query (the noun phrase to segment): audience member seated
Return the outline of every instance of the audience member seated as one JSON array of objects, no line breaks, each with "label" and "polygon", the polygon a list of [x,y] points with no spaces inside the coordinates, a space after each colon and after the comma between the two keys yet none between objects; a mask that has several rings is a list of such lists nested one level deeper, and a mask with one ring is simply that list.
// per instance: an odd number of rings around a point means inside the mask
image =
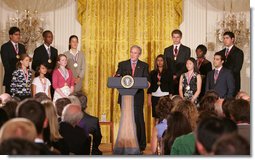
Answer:
[{"label": "audience member seated", "polygon": [[248,95],[249,94],[243,91],[239,91],[241,92],[238,92],[235,98],[236,99],[243,99],[249,101],[250,101],[250,96]]},{"label": "audience member seated", "polygon": [[204,96],[201,100],[199,104],[198,110],[199,112],[206,111],[212,111],[217,113],[215,109],[215,104],[218,99],[214,96],[210,95],[206,95],[208,96]]},{"label": "audience member seated", "polygon": [[178,95],[173,95],[171,98],[171,99],[173,102],[174,107],[177,106],[178,103],[184,100]]},{"label": "audience member seated", "polygon": [[71,101],[71,104],[76,104],[80,106],[81,106],[80,100],[79,100],[77,96],[76,98],[76,96],[72,94],[73,95],[69,95],[67,98]]},{"label": "audience member seated", "polygon": [[36,93],[34,97],[35,100],[39,102],[42,102],[44,100],[52,100],[43,92],[38,92],[40,93]]},{"label": "audience member seated", "polygon": [[224,116],[225,117],[229,119],[230,119],[229,108],[229,104],[234,100],[236,99],[233,98],[228,98],[224,99],[224,100],[222,104],[222,108]]},{"label": "audience member seated", "polygon": [[43,105],[39,102],[33,99],[29,98],[27,99],[22,101],[18,106],[16,112],[16,117],[23,117],[28,119],[32,121],[34,124],[36,128],[37,133],[37,137],[35,138],[35,142],[37,145],[43,152],[40,152],[45,155],[53,154],[55,153],[51,152],[47,145],[44,142],[43,135],[43,131],[47,126],[48,124],[45,112],[45,109]]},{"label": "audience member seated", "polygon": [[9,101],[10,99],[11,101],[11,97],[8,93],[4,93],[0,95],[0,103],[1,101],[0,106],[6,105],[4,104]]},{"label": "audience member seated", "polygon": [[10,101],[6,102],[4,106],[2,107],[5,111],[7,114],[9,119],[15,118],[15,114],[18,103],[16,100],[12,99]]},{"label": "audience member seated", "polygon": [[10,139],[4,140],[0,145],[0,155],[42,155],[44,153],[35,143],[25,139],[17,138],[12,138]]},{"label": "audience member seated", "polygon": [[171,148],[173,143],[176,138],[182,135],[188,134],[188,133],[192,132],[192,128],[189,122],[189,121],[183,113],[177,111],[174,112],[170,113],[167,119],[167,125],[168,125],[167,129],[164,134],[163,139],[163,149],[164,147],[163,154],[166,155],[170,155],[171,151]]},{"label": "audience member seated", "polygon": [[48,121],[48,125],[45,129],[43,133],[44,138],[43,138],[45,142],[51,150],[58,152],[63,155],[69,154],[68,146],[65,144],[64,140],[60,134],[59,131],[59,124],[57,119],[57,115],[55,110],[53,102],[49,100],[45,100],[41,102],[45,108],[46,113],[46,117]]},{"label": "audience member seated", "polygon": [[35,139],[37,135],[36,129],[34,123],[29,120],[25,118],[13,118],[5,123],[1,128],[0,133],[0,140],[1,142],[8,139],[13,138],[19,138],[28,140],[34,142]]},{"label": "audience member seated", "polygon": [[64,109],[62,113],[62,120],[60,124],[60,133],[62,137],[63,137],[65,142],[68,146],[70,153],[70,154],[83,155],[89,155],[90,153],[90,142],[83,129],[78,126],[79,121],[82,119],[83,115],[82,111],[80,106],[75,104],[68,104]]},{"label": "audience member seated", "polygon": [[[205,155],[209,155],[212,151],[212,147],[217,140],[222,136],[225,134],[227,134],[235,132],[237,132],[233,130],[237,127],[231,126],[234,124],[230,123],[224,123],[224,120],[222,120],[219,118],[213,117],[209,117],[211,118],[206,118],[199,123],[197,128],[196,135],[196,149],[195,154]],[[227,125],[232,125],[230,126]]]},{"label": "audience member seated", "polygon": [[[195,151],[195,139],[194,130],[193,132],[186,134],[176,138],[172,146],[171,151],[171,155],[192,155]],[[213,117],[217,117],[217,114],[215,112],[209,111],[203,111],[202,113],[201,111],[197,120],[197,124],[198,124],[206,118]]]},{"label": "audience member seated", "polygon": [[7,114],[5,110],[2,108],[0,108],[0,129],[2,125],[7,121],[9,120],[7,119],[9,119]]},{"label": "audience member seated", "polygon": [[173,111],[178,111],[183,113],[189,121],[191,125],[193,131],[196,127],[198,115],[197,106],[196,108],[195,104],[188,100],[182,100],[184,101],[180,101],[177,105],[177,106],[173,108]]},{"label": "audience member seated", "polygon": [[217,155],[250,155],[250,146],[248,142],[243,137],[238,134],[226,134],[217,140],[213,146],[212,153],[212,154]]},{"label": "audience member seated", "polygon": [[84,115],[82,119],[79,124],[80,127],[84,128],[84,125],[87,128],[89,133],[93,135],[93,143],[92,154],[95,155],[102,155],[102,153],[98,148],[101,143],[102,136],[98,118],[88,114],[86,111],[87,105],[87,98],[85,94],[80,91],[73,94],[80,100],[82,111]]},{"label": "audience member seated", "polygon": [[66,98],[60,98],[56,100],[55,104],[55,108],[57,112],[58,119],[59,123],[61,120],[62,112],[65,106],[66,106],[71,103],[70,99]]},{"label": "audience member seated", "polygon": [[157,125],[153,128],[151,142],[151,149],[152,153],[159,154],[160,154],[162,147],[161,149],[162,136],[164,132],[167,128],[167,117],[171,112],[172,109],[174,105],[172,101],[169,97],[170,96],[165,96],[160,98],[158,103],[156,106],[156,112],[159,117],[159,120]]},{"label": "audience member seated", "polygon": [[238,127],[238,133],[242,136],[250,143],[250,103],[247,101],[242,99],[238,99],[233,101],[229,104],[229,113],[232,120],[235,121]]}]

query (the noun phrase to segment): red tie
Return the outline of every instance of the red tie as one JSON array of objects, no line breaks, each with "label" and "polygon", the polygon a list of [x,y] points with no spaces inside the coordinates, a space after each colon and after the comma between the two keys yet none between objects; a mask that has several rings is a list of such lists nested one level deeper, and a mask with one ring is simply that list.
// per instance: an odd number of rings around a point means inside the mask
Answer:
[{"label": "red tie", "polygon": [[214,82],[215,84],[218,78],[219,72],[219,70],[215,70],[214,75]]},{"label": "red tie", "polygon": [[136,63],[132,63],[132,76],[134,76],[135,71]]},{"label": "red tie", "polygon": [[18,46],[18,44],[15,44],[15,50],[17,54],[19,53]]},{"label": "red tie", "polygon": [[225,54],[226,58],[228,57],[229,53],[229,48],[226,48]]},{"label": "red tie", "polygon": [[177,56],[178,52],[178,46],[175,46],[174,51],[174,55]]}]

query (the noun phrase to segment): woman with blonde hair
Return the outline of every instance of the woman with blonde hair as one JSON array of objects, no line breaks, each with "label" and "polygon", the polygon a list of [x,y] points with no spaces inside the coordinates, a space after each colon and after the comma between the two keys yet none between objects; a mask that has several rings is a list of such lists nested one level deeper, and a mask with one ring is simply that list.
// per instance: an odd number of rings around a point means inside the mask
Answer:
[{"label": "woman with blonde hair", "polygon": [[44,139],[47,144],[51,149],[52,150],[56,149],[63,154],[67,154],[69,153],[65,146],[64,141],[62,137],[59,132],[59,126],[57,118],[57,113],[54,106],[53,102],[49,100],[45,100],[41,102],[44,107],[45,107],[46,117],[48,120],[48,126],[44,131]]}]

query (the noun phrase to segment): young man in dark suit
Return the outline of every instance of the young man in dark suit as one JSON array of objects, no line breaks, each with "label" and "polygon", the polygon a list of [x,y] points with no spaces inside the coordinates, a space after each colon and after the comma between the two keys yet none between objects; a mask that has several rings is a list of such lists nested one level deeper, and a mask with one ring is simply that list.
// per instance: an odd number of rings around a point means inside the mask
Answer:
[{"label": "young man in dark suit", "polygon": [[226,60],[223,65],[225,68],[230,69],[233,73],[233,74],[235,81],[235,88],[234,97],[240,90],[241,85],[240,72],[242,68],[244,56],[243,51],[234,45],[235,40],[235,36],[233,32],[225,32],[223,36],[224,40],[223,39],[224,45],[227,47],[222,50],[219,52],[223,55],[225,55],[226,59]]},{"label": "young man in dark suit", "polygon": [[[47,72],[46,76],[50,81],[52,84],[52,75],[53,71],[55,68],[57,60],[58,54],[58,50],[55,48],[51,46],[51,45],[53,41],[53,35],[51,31],[48,30],[44,31],[42,35],[44,39],[44,44],[35,49],[33,57],[32,66],[32,68],[35,72],[38,66],[39,68],[40,64],[46,64],[47,70],[48,74]],[[51,95],[54,95],[54,90],[51,84]]]},{"label": "young man in dark suit", "polygon": [[16,70],[16,62],[17,64],[19,57],[20,59],[20,54],[26,53],[25,47],[24,45],[19,43],[20,41],[20,29],[16,27],[11,27],[9,31],[9,35],[10,39],[9,41],[1,46],[1,57],[4,68],[4,77],[3,86],[5,86],[5,92],[9,94],[11,94],[10,91],[10,87],[12,76],[13,71]]},{"label": "young man in dark suit", "polygon": [[[131,47],[130,52],[130,59],[123,61],[118,64],[118,69],[116,73],[116,76],[120,76],[131,75],[134,77],[147,77],[148,79],[149,73],[148,67],[149,68],[148,64],[138,59],[141,55],[142,51],[141,47],[135,45]],[[134,97],[134,113],[136,126],[137,136],[138,141],[140,149],[141,152],[145,150],[146,146],[146,139],[145,126],[143,110],[144,100],[144,91],[143,89],[139,89],[136,93]],[[120,101],[120,95],[119,97],[119,103]]]},{"label": "young man in dark suit", "polygon": [[201,91],[199,97],[200,100],[204,95],[205,93],[206,80],[206,77],[209,71],[210,72],[212,69],[212,65],[210,61],[205,58],[206,52],[207,54],[207,50],[206,46],[205,46],[201,44],[202,45],[198,45],[196,49],[196,53],[197,57],[196,63],[199,70],[200,74],[202,78],[202,86]]},{"label": "young man in dark suit", "polygon": [[170,47],[165,48],[164,53],[165,58],[167,62],[167,65],[168,69],[172,70],[173,76],[174,90],[174,94],[180,95],[178,90],[179,86],[179,79],[182,73],[184,73],[186,70],[186,62],[190,57],[191,53],[190,48],[182,44],[181,43],[182,33],[180,30],[176,29],[177,30],[173,30],[171,36],[172,34],[173,45],[169,46]]},{"label": "young man in dark suit", "polygon": [[219,94],[220,98],[230,98],[234,96],[235,86],[234,79],[231,70],[228,69],[222,66],[225,60],[225,56],[218,52],[216,52],[214,56],[213,65],[214,63],[215,69],[209,72],[207,76],[206,85],[206,91],[210,90],[214,90]]}]

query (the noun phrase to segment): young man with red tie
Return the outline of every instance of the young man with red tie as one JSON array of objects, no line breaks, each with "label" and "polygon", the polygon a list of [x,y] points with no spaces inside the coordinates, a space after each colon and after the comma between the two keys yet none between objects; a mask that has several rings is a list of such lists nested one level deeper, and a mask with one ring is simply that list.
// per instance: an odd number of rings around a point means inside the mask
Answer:
[{"label": "young man with red tie", "polygon": [[242,68],[244,56],[243,51],[234,45],[235,40],[235,36],[233,32],[225,32],[223,36],[223,41],[226,48],[225,48],[219,52],[226,57],[226,60],[223,65],[225,68],[230,69],[233,73],[234,78],[235,82],[235,88],[234,96],[240,91],[241,85],[240,72]]},{"label": "young man with red tie", "polygon": [[4,77],[3,86],[5,86],[5,92],[9,94],[11,94],[10,92],[10,88],[12,76],[13,71],[16,70],[16,64],[18,61],[20,57],[20,54],[22,54],[26,53],[25,47],[23,44],[19,43],[20,41],[20,29],[16,27],[11,27],[9,31],[9,34],[10,40],[6,43],[1,46],[1,57],[4,68],[4,73],[5,71]]},{"label": "young man with red tie", "polygon": [[186,62],[190,57],[191,53],[190,48],[182,44],[181,43],[182,33],[180,30],[176,29],[177,30],[173,30],[171,34],[172,35],[173,45],[169,46],[170,47],[165,48],[164,52],[164,56],[166,60],[168,69],[170,69],[173,74],[174,92],[175,96],[177,93],[177,95],[179,94],[178,90],[179,84],[179,80],[182,73],[186,72]]}]

